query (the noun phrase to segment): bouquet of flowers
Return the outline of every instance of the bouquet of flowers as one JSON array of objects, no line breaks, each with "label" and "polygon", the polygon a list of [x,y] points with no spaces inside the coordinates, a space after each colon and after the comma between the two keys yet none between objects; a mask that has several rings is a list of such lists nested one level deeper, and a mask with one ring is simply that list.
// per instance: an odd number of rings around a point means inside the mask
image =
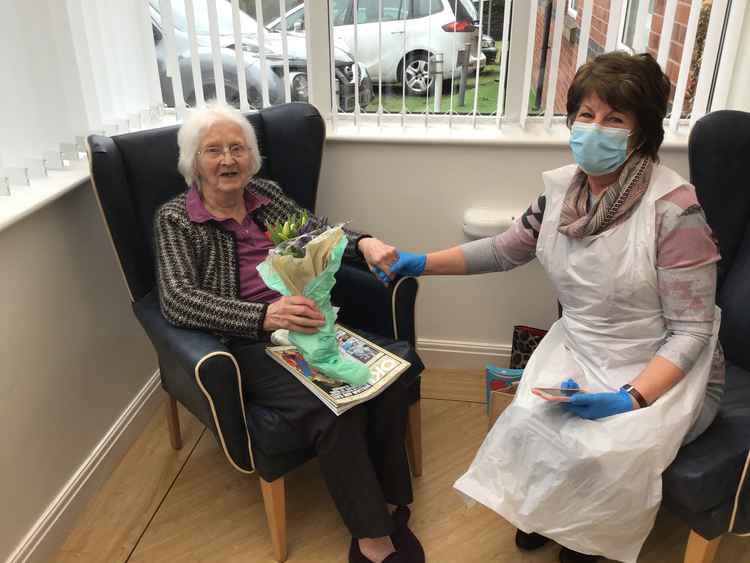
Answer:
[{"label": "bouquet of flowers", "polygon": [[335,283],[335,274],[339,269],[347,242],[342,225],[317,227],[307,214],[303,213],[279,224],[267,225],[268,235],[275,247],[257,269],[261,277],[268,287],[286,296],[299,295],[313,300],[325,319],[325,323],[315,335],[289,331],[289,339],[310,365],[327,376],[354,385],[364,384],[370,377],[369,369],[363,364],[340,355],[334,326],[335,316],[331,303],[331,291]]}]

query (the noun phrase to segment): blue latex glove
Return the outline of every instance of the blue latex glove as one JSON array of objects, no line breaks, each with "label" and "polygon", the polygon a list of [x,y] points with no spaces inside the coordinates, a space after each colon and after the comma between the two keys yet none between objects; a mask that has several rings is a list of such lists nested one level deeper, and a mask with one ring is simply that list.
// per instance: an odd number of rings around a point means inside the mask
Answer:
[{"label": "blue latex glove", "polygon": [[633,407],[631,396],[624,389],[617,392],[591,393],[577,393],[572,395],[569,402],[563,403],[563,407],[569,412],[583,418],[594,420],[630,411]]},{"label": "blue latex glove", "polygon": [[391,281],[390,277],[384,272],[379,268],[373,265],[372,270],[373,272],[376,276],[384,285],[388,285]]},{"label": "blue latex glove", "polygon": [[560,389],[567,390],[571,390],[571,391],[580,389],[580,386],[571,378],[569,378],[561,383],[560,385]]},{"label": "blue latex glove", "polygon": [[397,275],[417,277],[423,274],[426,263],[426,255],[422,254],[416,254],[407,252],[397,251],[398,257],[396,261],[391,265],[390,269],[392,273]]}]

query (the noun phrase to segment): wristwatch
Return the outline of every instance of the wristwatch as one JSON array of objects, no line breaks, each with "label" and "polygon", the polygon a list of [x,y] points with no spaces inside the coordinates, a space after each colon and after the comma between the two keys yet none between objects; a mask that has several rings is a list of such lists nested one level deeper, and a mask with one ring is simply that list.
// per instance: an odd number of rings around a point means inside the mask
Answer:
[{"label": "wristwatch", "polygon": [[641,408],[645,408],[649,406],[647,402],[640,392],[630,384],[625,384],[620,388],[630,394],[634,398]]}]

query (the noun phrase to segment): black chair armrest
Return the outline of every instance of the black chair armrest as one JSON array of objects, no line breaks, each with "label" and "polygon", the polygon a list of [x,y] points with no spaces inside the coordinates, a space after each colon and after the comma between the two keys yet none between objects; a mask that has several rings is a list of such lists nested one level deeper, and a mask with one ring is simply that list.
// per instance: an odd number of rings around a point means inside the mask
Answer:
[{"label": "black chair armrest", "polygon": [[414,317],[416,297],[418,288],[417,280],[413,278],[398,278],[387,287],[380,283],[370,271],[365,268],[350,264],[343,264],[336,276],[336,283],[332,292],[333,304],[340,307],[339,320],[342,324],[393,339],[407,341],[415,348],[415,322]]},{"label": "black chair armrest", "polygon": [[147,333],[158,353],[162,384],[167,392],[178,400],[214,433],[230,462],[240,471],[249,472],[254,470],[249,435],[247,431],[241,374],[236,361],[228,349],[215,335],[202,331],[177,328],[168,322],[163,316],[154,290],[133,305],[134,311]]}]

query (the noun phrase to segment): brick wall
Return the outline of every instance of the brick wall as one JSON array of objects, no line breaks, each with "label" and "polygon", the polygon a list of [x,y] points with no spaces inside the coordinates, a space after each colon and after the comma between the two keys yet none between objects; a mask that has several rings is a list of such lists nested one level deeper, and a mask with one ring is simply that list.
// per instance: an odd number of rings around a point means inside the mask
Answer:
[{"label": "brick wall", "polygon": [[[573,33],[574,41],[567,40],[568,30],[576,26],[580,29],[583,6],[583,0],[577,0],[577,16],[574,21],[567,11],[564,17],[566,29],[563,38],[555,99],[555,113],[565,113],[567,91],[575,73],[578,47],[578,33]],[[666,73],[672,83],[673,94],[678,76],[689,16],[691,0],[678,0],[669,56],[666,66]],[[543,110],[546,98],[546,91],[551,61],[551,45],[554,34],[554,12],[555,0],[536,0],[538,4],[532,79],[532,90],[536,91],[538,87],[545,9],[548,4],[552,5],[549,40],[550,48],[547,54],[547,65],[545,73],[541,109]],[[587,61],[604,52],[609,18],[609,0],[594,0]],[[656,58],[663,20],[666,0],[653,0],[654,12],[648,42],[648,51]],[[688,88],[688,96],[684,105],[689,108],[697,74],[698,65],[694,57]],[[702,26],[706,26],[712,0],[694,0],[703,2],[704,8]],[[695,48],[698,55],[701,48]],[[698,41],[696,47],[703,44]]]}]

